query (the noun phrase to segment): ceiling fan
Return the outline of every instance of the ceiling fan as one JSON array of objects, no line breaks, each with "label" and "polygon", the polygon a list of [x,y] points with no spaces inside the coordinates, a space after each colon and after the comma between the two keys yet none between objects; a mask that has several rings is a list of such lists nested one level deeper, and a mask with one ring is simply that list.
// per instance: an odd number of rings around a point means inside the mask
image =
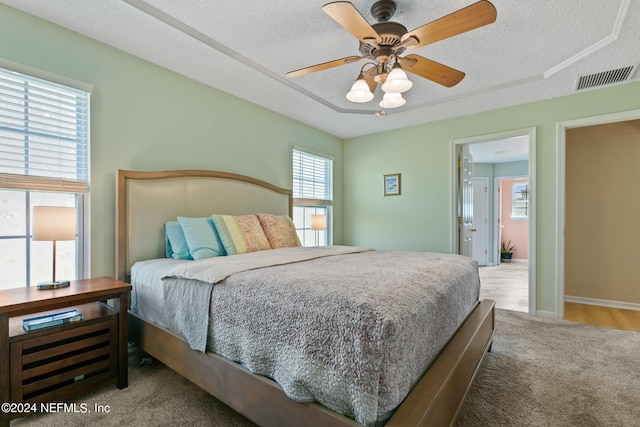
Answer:
[{"label": "ceiling fan", "polygon": [[325,4],[322,9],[339,24],[360,40],[360,56],[351,56],[303,68],[287,73],[287,77],[297,77],[366,59],[372,60],[361,68],[360,74],[347,96],[350,101],[359,103],[370,101],[378,84],[381,84],[385,95],[379,105],[383,108],[393,108],[404,105],[405,101],[400,94],[411,88],[412,84],[403,70],[450,88],[458,83],[466,76],[463,72],[415,54],[400,57],[406,50],[419,48],[489,24],[495,22],[497,13],[495,8],[489,1],[483,0],[410,31],[402,24],[390,21],[396,10],[396,3],[391,0],[379,0],[371,8],[371,13],[378,23],[370,25],[367,21],[350,2],[341,1]]}]

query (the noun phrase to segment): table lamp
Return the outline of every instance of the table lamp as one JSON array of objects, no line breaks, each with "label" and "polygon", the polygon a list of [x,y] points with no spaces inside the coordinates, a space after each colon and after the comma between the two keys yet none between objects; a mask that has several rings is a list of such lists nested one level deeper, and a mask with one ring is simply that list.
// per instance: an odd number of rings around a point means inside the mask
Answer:
[{"label": "table lamp", "polygon": [[76,209],[69,207],[45,206],[35,206],[33,209],[33,219],[32,240],[37,241],[53,241],[53,281],[41,282],[37,284],[37,289],[54,289],[69,286],[70,284],[69,280],[56,280],[56,241],[63,240],[76,240]]},{"label": "table lamp", "polygon": [[311,229],[316,231],[316,244],[319,245],[319,231],[321,230],[325,230],[327,226],[326,217],[327,216],[322,214],[318,214],[316,215],[311,215]]}]

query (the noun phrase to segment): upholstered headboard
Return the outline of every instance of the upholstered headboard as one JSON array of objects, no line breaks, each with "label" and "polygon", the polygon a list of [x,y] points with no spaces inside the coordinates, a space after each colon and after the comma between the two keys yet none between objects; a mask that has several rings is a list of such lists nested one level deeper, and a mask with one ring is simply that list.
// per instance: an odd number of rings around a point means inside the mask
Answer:
[{"label": "upholstered headboard", "polygon": [[116,277],[121,280],[127,280],[131,267],[136,261],[165,257],[164,225],[166,221],[175,220],[177,216],[194,217],[208,216],[215,213],[236,215],[258,213],[268,213],[278,215],[292,215],[292,190],[280,188],[260,180],[245,176],[222,172],[198,170],[189,170],[154,172],[143,172],[119,170],[117,179],[116,216]]}]

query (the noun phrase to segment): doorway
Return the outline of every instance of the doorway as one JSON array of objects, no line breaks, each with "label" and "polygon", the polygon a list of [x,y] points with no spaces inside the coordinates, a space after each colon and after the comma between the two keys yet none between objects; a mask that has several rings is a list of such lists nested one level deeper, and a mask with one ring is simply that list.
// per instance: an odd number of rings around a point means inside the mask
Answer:
[{"label": "doorway", "polygon": [[[535,294],[535,203],[535,128],[526,129],[468,138],[452,141],[452,208],[453,216],[451,236],[452,252],[472,257],[479,262],[484,297],[496,299],[498,307],[532,313],[536,310]],[[524,227],[526,237],[518,243],[520,255],[514,256],[515,260],[508,264],[501,262],[500,249],[502,241],[503,225],[501,218],[507,210],[509,222],[517,222],[520,228]],[[459,164],[472,170],[473,192],[460,190],[464,174],[459,172]],[[507,197],[504,201],[502,184],[510,183]],[[473,205],[473,217],[469,220],[469,214],[461,208]],[[514,232],[510,231],[512,240],[516,239]],[[464,152],[465,161],[459,161]],[[469,200],[471,193],[474,200]],[[471,167],[466,166],[470,161]]]},{"label": "doorway", "polygon": [[[629,196],[635,194],[636,169],[632,162],[637,152],[637,136],[640,130],[640,109],[625,112],[585,118],[558,123],[558,170],[557,205],[558,209],[557,236],[557,277],[556,314],[559,319],[564,318],[565,302],[622,309],[640,310],[635,284],[637,280],[637,264],[624,257],[621,265],[617,258],[608,255],[612,253],[635,253],[636,234],[632,216],[625,214],[636,209],[626,206],[627,199],[632,202],[638,199]],[[603,210],[600,216],[606,223],[606,227],[596,224],[588,224],[591,230],[606,229],[600,242],[595,242],[590,235],[587,242],[575,238],[581,226],[575,219],[573,212],[580,208],[582,200],[575,198],[575,188],[587,188],[586,197],[596,196],[598,202],[591,204]],[[594,151],[589,145],[605,148],[598,151],[597,166],[610,168],[614,172],[604,173],[594,170],[589,170],[589,176],[599,178],[593,182],[582,181],[579,166],[585,157]],[[590,269],[594,263],[579,252],[587,250],[597,252],[597,275]],[[616,135],[621,126],[632,128],[630,143]],[[578,132],[573,142],[573,151],[569,152],[567,145],[570,132]],[[610,214],[605,208],[610,206],[616,209],[614,222],[606,216]],[[583,270],[576,269],[575,257],[579,257]],[[618,199],[611,202],[610,196]],[[630,245],[630,249],[621,245]]]}]

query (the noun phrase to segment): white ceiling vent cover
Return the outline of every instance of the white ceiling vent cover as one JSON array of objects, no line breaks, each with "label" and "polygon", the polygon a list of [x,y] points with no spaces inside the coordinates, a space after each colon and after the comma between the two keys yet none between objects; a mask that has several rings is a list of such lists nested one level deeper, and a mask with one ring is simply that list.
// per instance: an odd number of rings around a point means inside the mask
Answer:
[{"label": "white ceiling vent cover", "polygon": [[638,64],[633,65],[611,70],[587,75],[577,76],[575,91],[584,90],[618,83],[630,80],[637,68]]}]

